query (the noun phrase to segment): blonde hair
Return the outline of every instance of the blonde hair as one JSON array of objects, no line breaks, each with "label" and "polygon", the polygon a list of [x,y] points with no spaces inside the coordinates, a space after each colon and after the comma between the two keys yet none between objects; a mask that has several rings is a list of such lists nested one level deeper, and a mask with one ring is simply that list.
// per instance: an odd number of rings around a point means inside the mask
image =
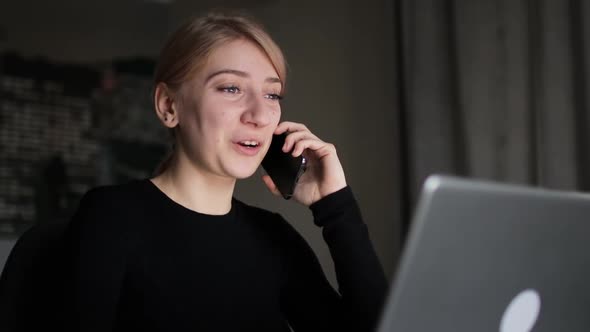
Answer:
[{"label": "blonde hair", "polygon": [[[243,13],[215,11],[204,16],[193,19],[180,26],[171,36],[161,51],[154,75],[154,89],[160,83],[165,83],[171,90],[178,90],[182,85],[190,80],[204,65],[212,52],[222,45],[240,39],[245,39],[257,45],[267,56],[277,73],[282,83],[282,90],[284,94],[287,74],[287,65],[283,54],[281,50],[261,24]],[[169,166],[174,154],[174,144],[168,155],[157,168],[155,173],[160,174]],[[171,129],[172,137],[175,133]]]}]

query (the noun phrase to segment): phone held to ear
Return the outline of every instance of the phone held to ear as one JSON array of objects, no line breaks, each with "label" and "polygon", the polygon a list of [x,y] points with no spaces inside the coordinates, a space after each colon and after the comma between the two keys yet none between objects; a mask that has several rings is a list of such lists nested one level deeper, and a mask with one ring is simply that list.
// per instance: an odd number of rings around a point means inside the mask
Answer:
[{"label": "phone held to ear", "polygon": [[282,151],[282,150],[287,134],[286,133],[279,135],[273,135],[270,147],[262,162],[262,166],[267,173],[271,178],[284,198],[289,200],[293,194],[298,181],[301,176],[305,171],[307,167],[307,161],[303,156],[295,157],[292,156],[290,151],[286,153]]}]

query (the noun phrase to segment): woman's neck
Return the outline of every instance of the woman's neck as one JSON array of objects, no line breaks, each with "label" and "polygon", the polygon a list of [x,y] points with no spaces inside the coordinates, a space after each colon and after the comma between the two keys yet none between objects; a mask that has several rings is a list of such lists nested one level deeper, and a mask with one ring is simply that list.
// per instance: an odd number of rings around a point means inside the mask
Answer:
[{"label": "woman's neck", "polygon": [[212,174],[208,174],[194,166],[186,159],[176,153],[166,170],[159,175],[151,179],[154,184],[171,199],[177,203],[187,208],[200,213],[214,215],[220,215],[227,214],[231,209],[231,203],[236,180]]}]

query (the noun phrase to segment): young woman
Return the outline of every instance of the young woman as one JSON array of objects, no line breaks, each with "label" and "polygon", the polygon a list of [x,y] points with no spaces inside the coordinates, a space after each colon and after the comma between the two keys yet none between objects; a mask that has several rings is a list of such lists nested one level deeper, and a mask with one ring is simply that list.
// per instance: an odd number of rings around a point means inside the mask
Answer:
[{"label": "young woman", "polygon": [[[187,23],[175,32],[162,51],[155,75],[154,104],[158,118],[174,135],[174,149],[155,177],[126,184],[93,189],[82,199],[68,234],[73,256],[73,281],[74,329],[104,331],[290,331],[370,331],[375,326],[386,291],[386,281],[333,145],[322,141],[302,124],[280,121],[280,98],[285,88],[286,66],[280,49],[260,26],[250,19],[240,15],[210,14]],[[289,133],[282,150],[295,156],[304,155],[310,164],[292,198],[312,210],[315,224],[321,227],[335,264],[339,287],[338,293],[328,283],[314,254],[306,242],[280,215],[245,204],[232,197],[236,180],[250,177],[260,165],[274,134]],[[262,180],[273,193],[280,195],[271,179],[265,175]]]}]

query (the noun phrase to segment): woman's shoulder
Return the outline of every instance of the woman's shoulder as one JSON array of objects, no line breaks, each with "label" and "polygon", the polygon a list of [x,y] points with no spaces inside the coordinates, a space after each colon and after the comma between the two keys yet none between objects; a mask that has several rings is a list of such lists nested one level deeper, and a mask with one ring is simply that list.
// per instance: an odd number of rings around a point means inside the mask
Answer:
[{"label": "woman's shoulder", "polygon": [[84,194],[82,199],[91,200],[97,200],[110,201],[119,200],[122,198],[127,198],[129,199],[135,197],[139,194],[146,191],[146,187],[145,182],[150,180],[131,180],[124,183],[116,184],[95,186],[90,189]]},{"label": "woman's shoulder", "polygon": [[281,215],[275,212],[256,206],[248,204],[235,198],[232,201],[239,216],[239,218],[249,220],[254,220],[262,222],[269,221],[284,220]]},{"label": "woman's shoulder", "polygon": [[140,207],[144,197],[147,195],[147,187],[145,182],[150,180],[133,180],[125,183],[110,185],[105,185],[94,187],[87,191],[82,197],[79,204],[78,211],[91,211],[98,214],[113,213],[123,213],[131,210],[135,207]]},{"label": "woman's shoulder", "polygon": [[291,225],[291,223],[280,214],[263,208],[247,204],[241,201],[233,199],[236,205],[237,203],[237,209],[239,217],[242,221],[249,223],[260,229],[271,232],[275,235],[281,235],[289,238],[294,237],[299,238],[300,236],[299,232]]},{"label": "woman's shoulder", "polygon": [[92,188],[85,193],[80,200],[77,208],[68,225],[68,235],[74,238],[87,237],[94,239],[101,239],[108,238],[111,242],[118,238],[122,244],[130,237],[140,220],[144,220],[141,215],[145,213],[141,206],[141,198],[145,185],[144,180],[135,180],[122,184],[99,186]]}]

